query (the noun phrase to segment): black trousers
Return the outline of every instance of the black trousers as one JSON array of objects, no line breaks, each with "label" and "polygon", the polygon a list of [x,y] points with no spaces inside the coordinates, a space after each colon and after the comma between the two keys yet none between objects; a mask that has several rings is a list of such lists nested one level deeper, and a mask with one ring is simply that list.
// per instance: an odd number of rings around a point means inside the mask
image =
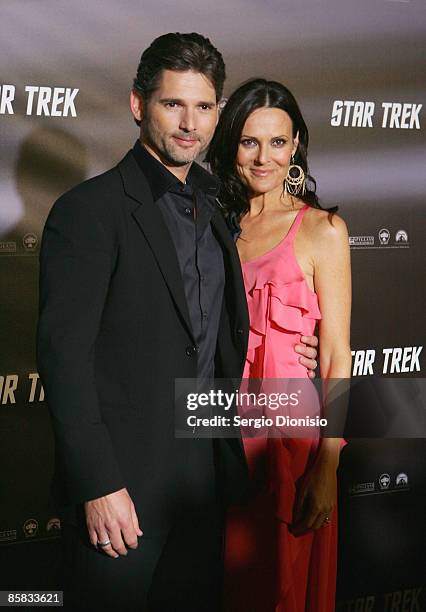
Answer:
[{"label": "black trousers", "polygon": [[222,609],[223,583],[223,512],[215,504],[179,519],[165,536],[148,537],[143,535],[136,550],[128,549],[128,555],[114,559],[95,549],[89,542],[85,530],[66,523],[62,525],[64,609],[71,612],[95,611],[99,610],[111,612],[218,612]]}]

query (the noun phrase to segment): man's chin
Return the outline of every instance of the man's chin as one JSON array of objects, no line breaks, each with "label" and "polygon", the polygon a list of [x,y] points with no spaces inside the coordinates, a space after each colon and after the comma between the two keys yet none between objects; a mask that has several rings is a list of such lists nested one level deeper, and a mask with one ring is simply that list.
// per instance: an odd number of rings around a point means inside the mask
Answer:
[{"label": "man's chin", "polygon": [[183,166],[188,164],[194,161],[200,153],[199,148],[196,149],[198,150],[190,153],[188,152],[185,154],[179,154],[179,152],[174,152],[168,155],[168,161],[173,165],[179,166]]}]

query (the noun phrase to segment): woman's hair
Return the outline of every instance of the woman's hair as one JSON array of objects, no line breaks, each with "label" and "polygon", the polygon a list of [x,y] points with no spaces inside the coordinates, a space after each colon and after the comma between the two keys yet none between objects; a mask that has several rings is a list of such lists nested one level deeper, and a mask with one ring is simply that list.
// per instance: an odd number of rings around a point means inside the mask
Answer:
[{"label": "woman's hair", "polygon": [[[296,196],[306,203],[315,208],[322,208],[316,194],[316,181],[308,172],[307,153],[309,138],[308,130],[298,105],[293,95],[285,86],[278,82],[258,78],[250,80],[239,87],[230,97],[221,113],[217,128],[207,153],[206,160],[210,165],[211,169],[221,180],[221,190],[218,198],[228,212],[240,215],[249,209],[249,192],[247,187],[241,179],[236,170],[236,159],[242,131],[247,119],[252,112],[260,108],[277,108],[283,110],[290,116],[293,126],[293,138],[298,132],[299,142],[294,158],[294,163],[302,167],[306,178],[306,187],[305,194]],[[329,210],[334,213],[337,208]]]}]

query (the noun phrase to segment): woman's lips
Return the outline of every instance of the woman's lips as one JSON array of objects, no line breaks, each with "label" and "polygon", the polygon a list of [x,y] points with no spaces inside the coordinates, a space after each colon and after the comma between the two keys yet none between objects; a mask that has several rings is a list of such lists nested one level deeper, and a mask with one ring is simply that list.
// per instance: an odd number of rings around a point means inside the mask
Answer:
[{"label": "woman's lips", "polygon": [[255,169],[251,169],[251,173],[255,176],[261,178],[269,177],[272,172],[272,170],[265,170]]}]

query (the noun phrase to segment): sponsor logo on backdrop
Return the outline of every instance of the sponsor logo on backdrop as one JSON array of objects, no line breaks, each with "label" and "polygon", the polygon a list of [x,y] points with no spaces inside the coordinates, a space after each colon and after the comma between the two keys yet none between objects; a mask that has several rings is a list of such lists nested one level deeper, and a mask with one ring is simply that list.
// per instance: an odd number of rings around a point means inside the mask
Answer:
[{"label": "sponsor logo on backdrop", "polygon": [[372,235],[365,235],[361,236],[350,236],[349,239],[349,243],[351,247],[356,247],[360,248],[365,247],[374,246],[375,242],[375,237]]},{"label": "sponsor logo on backdrop", "polygon": [[17,539],[17,530],[15,529],[2,529],[4,530],[0,530],[0,542],[13,541]]},{"label": "sponsor logo on backdrop", "polygon": [[393,478],[387,473],[381,474],[378,478],[379,486],[382,491],[390,491],[395,492],[400,491],[400,492],[409,490],[408,477],[406,473],[401,472],[397,476]]},{"label": "sponsor logo on backdrop", "polygon": [[408,235],[406,231],[404,230],[400,230],[396,232],[395,237],[395,241],[396,243],[401,242],[408,243]]},{"label": "sponsor logo on backdrop", "polygon": [[365,483],[360,483],[352,484],[349,488],[349,494],[352,496],[359,495],[363,495],[371,493],[375,491],[375,483],[373,482],[363,482]]},{"label": "sponsor logo on backdrop", "polygon": [[408,481],[408,477],[404,471],[393,477],[388,473],[383,473],[377,476],[377,480],[378,488],[375,481],[370,481],[358,483],[351,483],[348,489],[349,496],[353,497],[356,496],[361,496],[384,493],[389,491],[400,492],[409,489]]},{"label": "sponsor logo on backdrop", "polygon": [[23,530],[26,537],[33,537],[37,534],[38,528],[38,522],[34,519],[28,519],[23,525]]},{"label": "sponsor logo on backdrop", "polygon": [[[385,374],[389,374],[412,373],[421,371],[420,356],[424,346],[408,346],[402,347],[383,348],[381,353],[375,349],[366,349],[352,350],[351,353],[353,358],[352,365],[352,376],[361,376],[374,375],[378,373]],[[382,361],[380,365],[375,365],[379,354]]]},{"label": "sponsor logo on backdrop", "polygon": [[23,245],[26,251],[34,251],[38,243],[38,238],[36,234],[32,233],[28,233],[23,237],[22,242]]},{"label": "sponsor logo on backdrop", "polygon": [[381,245],[387,245],[389,241],[390,237],[390,231],[386,228],[381,228],[378,233],[379,239]]},{"label": "sponsor logo on backdrop", "polygon": [[372,101],[348,100],[333,100],[330,123],[332,127],[372,128],[377,127],[395,129],[421,129],[420,120],[420,113],[423,105],[421,104],[402,102],[384,102],[377,104]]},{"label": "sponsor logo on backdrop", "polygon": [[376,231],[378,242],[376,245],[375,235],[369,234],[349,237],[349,244],[351,249],[389,249],[402,248],[404,249],[409,248],[409,240],[407,231],[404,229],[399,229],[393,232],[388,227],[383,227]]},{"label": "sponsor logo on backdrop", "polygon": [[408,235],[407,231],[403,229],[399,229],[399,230],[395,232],[394,237],[393,243],[389,244],[391,236],[390,231],[386,228],[382,228],[379,232],[379,239],[381,247],[384,246],[388,246],[391,248],[407,248],[409,244]]},{"label": "sponsor logo on backdrop", "polygon": [[53,517],[47,522],[46,527],[46,531],[49,532],[56,532],[60,531],[61,527],[60,519],[57,517]]},{"label": "sponsor logo on backdrop", "polygon": [[379,482],[380,489],[388,489],[391,481],[390,476],[388,473],[384,473],[380,475],[378,480]]},{"label": "sponsor logo on backdrop", "polygon": [[12,253],[16,252],[17,248],[16,242],[12,241],[4,241],[0,242],[0,253]]},{"label": "sponsor logo on backdrop", "polygon": [[15,233],[13,237],[17,240],[5,241],[0,242],[0,255],[16,254],[17,255],[30,255],[37,256],[39,252],[39,247],[40,241],[38,235],[32,232],[28,232],[19,236]]},{"label": "sponsor logo on backdrop", "polygon": [[397,475],[395,481],[397,487],[404,487],[408,486],[408,477],[406,473],[401,473]]},{"label": "sponsor logo on backdrop", "polygon": [[[21,94],[25,100],[25,105],[26,109],[25,114],[29,116],[64,117],[77,117],[76,102],[76,98],[79,92],[79,88],[63,87],[54,87],[35,85],[26,85]],[[14,105],[17,95],[16,89],[15,85],[8,84],[0,85],[0,115],[15,115]]]}]

